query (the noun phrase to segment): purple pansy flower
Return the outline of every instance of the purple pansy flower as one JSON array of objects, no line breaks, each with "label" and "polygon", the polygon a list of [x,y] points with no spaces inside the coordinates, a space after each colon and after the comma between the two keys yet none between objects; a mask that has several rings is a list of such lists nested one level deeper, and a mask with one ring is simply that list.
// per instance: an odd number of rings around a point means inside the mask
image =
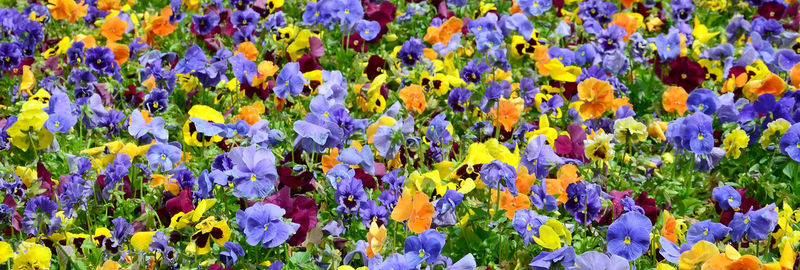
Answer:
[{"label": "purple pansy flower", "polygon": [[247,147],[237,147],[231,150],[228,155],[233,165],[232,174],[234,178],[234,196],[241,197],[250,199],[261,198],[265,197],[275,192],[275,185],[278,178],[274,156],[268,149],[260,148],[256,146],[251,146]]},{"label": "purple pansy flower", "polygon": [[236,217],[240,230],[243,230],[247,243],[252,246],[260,245],[266,248],[274,248],[286,242],[292,234],[294,234],[300,226],[295,223],[286,223],[280,218],[285,214],[285,210],[276,205],[268,203],[257,203],[252,206],[244,210],[238,210]]},{"label": "purple pansy flower", "polygon": [[624,258],[630,261],[637,259],[649,249],[650,241],[650,233],[652,230],[652,223],[647,217],[640,213],[636,212],[627,212],[621,216],[613,223],[609,227],[607,233],[607,243],[609,252]]}]

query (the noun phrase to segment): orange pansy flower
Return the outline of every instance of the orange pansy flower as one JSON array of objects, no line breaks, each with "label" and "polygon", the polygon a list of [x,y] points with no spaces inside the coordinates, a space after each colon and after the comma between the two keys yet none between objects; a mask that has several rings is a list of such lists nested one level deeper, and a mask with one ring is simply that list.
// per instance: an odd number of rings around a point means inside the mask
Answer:
[{"label": "orange pansy flower", "polygon": [[383,249],[384,243],[386,239],[387,233],[385,226],[378,226],[376,222],[372,221],[371,225],[367,234],[367,244],[366,253],[368,258],[372,258]]},{"label": "orange pansy flower", "polygon": [[451,17],[443,23],[439,27],[435,27],[429,26],[423,40],[433,44],[440,42],[447,46],[453,34],[461,32],[462,26],[463,28],[463,23],[461,19],[456,17]]},{"label": "orange pansy flower", "polygon": [[165,36],[170,34],[175,30],[176,26],[172,24],[170,24],[169,19],[173,12],[170,7],[171,6],[166,6],[161,10],[161,14],[158,16],[153,16],[147,24],[145,28],[146,29],[145,40],[148,44],[152,44],[154,40],[154,36]]},{"label": "orange pansy flower", "polygon": [[594,78],[589,78],[578,84],[578,93],[580,100],[584,102],[579,109],[581,114],[587,116],[592,119],[599,117],[612,107],[612,102],[614,101],[613,88],[608,82]]},{"label": "orange pansy flower", "polygon": [[98,0],[97,3],[97,7],[99,10],[108,11],[119,10],[121,6],[121,1],[119,0]]},{"label": "orange pansy flower", "polygon": [[490,114],[495,120],[494,125],[497,126],[498,122],[502,125],[504,129],[508,131],[512,130],[514,125],[519,121],[521,115],[521,111],[518,107],[513,101],[506,99],[500,99],[498,103],[498,108],[492,108]]},{"label": "orange pansy flower", "polygon": [[101,29],[101,35],[105,37],[110,41],[116,41],[121,40],[123,35],[128,27],[129,26],[127,22],[123,20],[116,16],[109,16],[101,26],[100,31]]},{"label": "orange pansy flower", "polygon": [[682,87],[678,86],[672,86],[667,89],[662,95],[662,105],[665,110],[666,111],[671,113],[676,111],[679,115],[683,115],[688,109],[686,103],[688,97],[688,93]]},{"label": "orange pansy flower", "polygon": [[247,41],[238,44],[236,53],[242,53],[245,57],[247,59],[251,61],[255,61],[258,59],[259,53],[258,49],[256,47],[252,42]]},{"label": "orange pansy flower", "polygon": [[557,199],[558,204],[562,204],[566,202],[568,198],[566,191],[567,186],[572,183],[576,183],[582,179],[578,174],[578,168],[573,164],[566,164],[558,170],[556,176],[558,177],[555,179],[547,179],[546,192],[548,195],[552,195],[557,196],[556,201]]},{"label": "orange pansy flower", "polygon": [[767,77],[762,80],[752,80],[745,85],[744,92],[745,97],[753,101],[760,95],[768,93],[772,94],[776,97],[782,97],[785,91],[786,87],[786,83],[780,76],[770,73]]},{"label": "orange pansy flower", "polygon": [[407,188],[400,197],[397,205],[391,213],[391,218],[396,221],[400,222],[408,220],[408,226],[410,230],[416,233],[420,233],[427,229],[429,229],[432,222],[433,215],[435,210],[433,205],[429,200],[429,196],[419,190],[412,196],[409,190]]},{"label": "orange pansy flower", "polygon": [[85,2],[81,2],[79,5],[75,0],[48,0],[48,7],[54,20],[58,20],[67,19],[70,23],[74,23],[77,19],[86,16],[88,12],[88,6]]},{"label": "orange pansy flower", "polygon": [[73,41],[80,41],[84,43],[84,50],[85,50],[89,48],[96,47],[97,45],[96,39],[91,35],[78,35],[74,37],[73,36]]},{"label": "orange pansy flower", "polygon": [[[613,15],[613,19],[611,23],[619,26],[625,29],[626,35],[623,39],[626,43],[629,39],[631,34],[635,32],[641,24],[643,26],[643,20],[642,16],[637,13],[618,13]],[[632,3],[636,0],[622,0],[624,5],[626,1]]]},{"label": "orange pansy flower", "polygon": [[515,183],[520,193],[526,195],[530,194],[530,188],[535,184],[536,178],[535,174],[529,173],[527,167],[521,165],[518,170],[517,177]]},{"label": "orange pansy flower", "polygon": [[129,47],[127,45],[113,42],[109,42],[105,45],[110,49],[111,49],[115,56],[114,58],[116,62],[120,65],[122,65],[128,61],[130,53]]},{"label": "orange pansy flower", "polygon": [[321,164],[322,162],[322,169],[323,173],[327,173],[327,171],[331,169],[335,166],[340,163],[340,162],[335,159],[339,156],[339,152],[338,148],[332,148],[331,147],[329,155],[324,155],[323,154]]},{"label": "orange pansy flower", "polygon": [[795,88],[800,88],[800,62],[791,68],[790,73],[790,80],[792,84]]},{"label": "orange pansy flower", "polygon": [[[499,208],[505,210],[506,210],[505,214],[507,218],[512,219],[517,210],[524,209],[529,209],[531,205],[529,196],[527,195],[521,194],[515,197],[507,189],[501,193],[500,198],[500,203]],[[493,204],[496,204],[497,190],[492,189],[492,198]]]},{"label": "orange pansy flower", "polygon": [[237,119],[246,121],[250,126],[262,119],[261,116],[265,111],[264,105],[259,102],[255,102],[253,105],[240,107],[238,111]]},{"label": "orange pansy flower", "polygon": [[423,113],[427,104],[422,86],[416,84],[412,84],[400,90],[398,93],[399,98],[404,102],[406,109],[410,111],[415,110],[419,113]]},{"label": "orange pansy flower", "polygon": [[677,244],[678,238],[675,232],[677,222],[667,210],[664,210],[662,216],[663,221],[663,225],[661,231],[661,236],[666,238],[672,242]]}]

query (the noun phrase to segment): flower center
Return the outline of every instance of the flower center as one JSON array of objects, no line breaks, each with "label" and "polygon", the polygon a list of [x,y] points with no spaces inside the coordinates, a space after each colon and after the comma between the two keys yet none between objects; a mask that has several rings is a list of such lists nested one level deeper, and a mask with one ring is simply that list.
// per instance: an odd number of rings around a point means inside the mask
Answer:
[{"label": "flower center", "polygon": [[684,79],[688,78],[687,77],[687,75],[685,74],[681,74],[681,78]]},{"label": "flower center", "polygon": [[165,154],[161,154],[160,156],[161,160],[166,160],[166,155]]},{"label": "flower center", "polygon": [[350,196],[348,196],[347,200],[351,202],[355,199],[354,198],[351,194]]},{"label": "flower center", "polygon": [[703,233],[704,235],[708,235],[708,229],[705,229]]},{"label": "flower center", "polygon": [[344,13],[347,14],[349,14],[349,12],[350,14],[349,9],[345,9]]},{"label": "flower center", "polygon": [[269,227],[269,224],[265,224],[264,227],[264,231],[267,231]]},{"label": "flower center", "polygon": [[749,222],[750,217],[749,219],[749,217],[745,217],[744,222],[746,224],[750,223]]},{"label": "flower center", "polygon": [[253,173],[250,178],[251,181],[256,181],[257,179],[257,178]]},{"label": "flower center", "polygon": [[528,224],[526,229],[528,230],[526,231],[531,231],[532,230],[532,226],[529,224]]},{"label": "flower center", "polygon": [[367,30],[369,29],[365,30],[365,34],[369,34],[369,30]]},{"label": "flower center", "polygon": [[626,236],[624,240],[625,244],[628,245],[631,243],[631,240],[629,236]]},{"label": "flower center", "polygon": [[289,86],[289,82],[287,82],[289,81],[285,82],[285,86]]},{"label": "flower center", "polygon": [[698,137],[699,140],[703,140],[704,137],[702,133],[700,133],[699,132]]},{"label": "flower center", "polygon": [[56,121],[54,124],[55,127],[59,127],[60,126],[60,122]]},{"label": "flower center", "polygon": [[702,104],[701,103],[698,107],[699,110],[703,110],[704,109],[704,105]]},{"label": "flower center", "polygon": [[424,257],[425,255],[425,251],[422,249],[420,249],[419,252],[419,257]]}]

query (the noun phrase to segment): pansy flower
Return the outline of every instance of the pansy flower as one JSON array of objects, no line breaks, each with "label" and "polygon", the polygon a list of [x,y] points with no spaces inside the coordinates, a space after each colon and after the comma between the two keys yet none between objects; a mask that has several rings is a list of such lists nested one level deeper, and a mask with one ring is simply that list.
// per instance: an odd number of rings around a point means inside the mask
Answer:
[{"label": "pansy flower", "polygon": [[200,255],[205,254],[211,251],[211,241],[217,243],[217,245],[224,246],[230,237],[231,236],[231,232],[226,220],[221,220],[217,221],[215,217],[211,216],[196,225],[195,228],[199,230],[193,234],[190,238],[192,241],[187,247],[187,253],[194,253]]},{"label": "pansy flower", "polygon": [[290,236],[296,232],[299,227],[297,223],[286,223],[280,218],[285,214],[285,210],[273,204],[265,203],[257,203],[252,206],[244,210],[238,210],[236,216],[239,227],[243,232],[247,243],[252,246],[260,245],[266,248],[274,248],[286,242]]}]

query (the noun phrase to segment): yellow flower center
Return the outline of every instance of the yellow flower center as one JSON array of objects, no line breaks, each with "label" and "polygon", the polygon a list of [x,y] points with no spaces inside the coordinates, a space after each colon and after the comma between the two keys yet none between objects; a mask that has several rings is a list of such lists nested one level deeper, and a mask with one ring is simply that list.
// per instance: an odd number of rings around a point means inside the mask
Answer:
[{"label": "yellow flower center", "polygon": [[704,105],[702,104],[701,103],[698,107],[699,110],[703,110],[704,109]]},{"label": "yellow flower center", "polygon": [[56,127],[59,127],[60,125],[60,121],[59,123],[58,121],[54,123],[55,128]]},{"label": "yellow flower center", "polygon": [[102,62],[99,58],[96,62],[97,64],[101,64]]},{"label": "yellow flower center", "polygon": [[538,7],[539,6],[538,2],[534,2],[533,5],[534,7]]},{"label": "yellow flower center", "polygon": [[687,77],[687,75],[685,74],[681,74],[681,78],[684,79],[688,78]]},{"label": "yellow flower center", "polygon": [[269,227],[269,224],[265,224],[264,227],[264,231],[267,231]]},{"label": "yellow flower center", "polygon": [[367,30],[369,29],[365,30],[365,34],[369,34],[369,30]]},{"label": "yellow flower center", "polygon": [[345,14],[349,14],[349,12],[350,14],[349,9],[345,9],[345,12],[344,10]]},{"label": "yellow flower center", "polygon": [[626,236],[624,240],[625,244],[628,245],[631,243],[631,240],[629,236]]},{"label": "yellow flower center", "polygon": [[315,16],[319,16],[321,14],[319,12],[315,12]]},{"label": "yellow flower center", "polygon": [[285,82],[285,86],[289,86],[289,82],[287,82],[289,81]]},{"label": "yellow flower center", "polygon": [[702,140],[704,137],[702,133],[699,133],[698,135],[698,139]]},{"label": "yellow flower center", "polygon": [[420,251],[419,249],[419,257],[424,257],[425,255],[425,251],[421,249]]},{"label": "yellow flower center", "polygon": [[708,229],[705,229],[703,233],[704,235],[708,235]]},{"label": "yellow flower center", "polygon": [[152,107],[153,105],[153,108],[158,108],[159,104],[158,106],[158,103],[153,103]]},{"label": "yellow flower center", "polygon": [[729,202],[732,202],[733,200],[732,196],[731,198],[730,196],[728,199]]},{"label": "yellow flower center", "polygon": [[527,226],[527,231],[531,231],[532,229],[532,227],[529,223]]},{"label": "yellow flower center", "polygon": [[354,45],[358,45],[359,43],[358,39],[357,41],[356,39],[354,42]]},{"label": "yellow flower center", "polygon": [[250,178],[251,181],[256,181],[257,179],[255,175],[253,173]]},{"label": "yellow flower center", "polygon": [[324,114],[325,117],[328,117],[329,115],[328,111],[327,113],[326,111]]},{"label": "yellow flower center", "polygon": [[745,217],[744,222],[746,224],[750,223],[749,222],[749,217]]},{"label": "yellow flower center", "polygon": [[351,202],[355,199],[354,198],[351,194],[350,196],[348,196],[347,200]]},{"label": "yellow flower center", "polygon": [[162,154],[160,156],[161,160],[166,160],[166,155]]}]

